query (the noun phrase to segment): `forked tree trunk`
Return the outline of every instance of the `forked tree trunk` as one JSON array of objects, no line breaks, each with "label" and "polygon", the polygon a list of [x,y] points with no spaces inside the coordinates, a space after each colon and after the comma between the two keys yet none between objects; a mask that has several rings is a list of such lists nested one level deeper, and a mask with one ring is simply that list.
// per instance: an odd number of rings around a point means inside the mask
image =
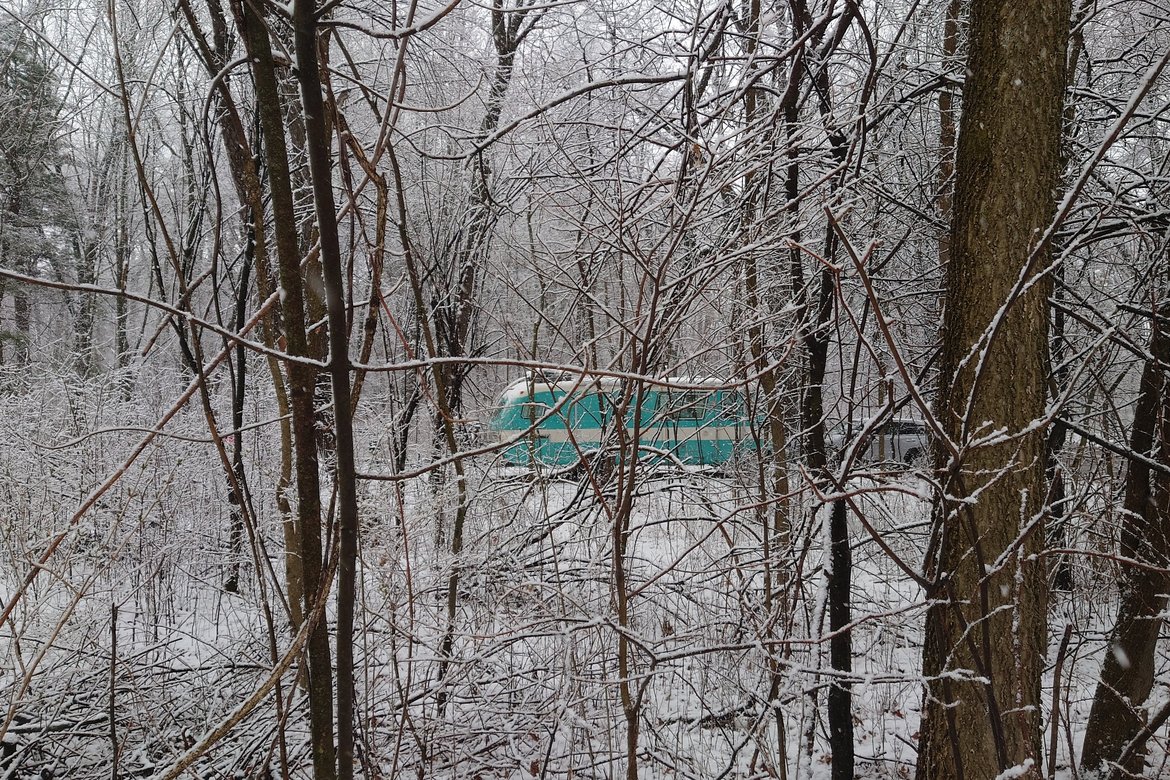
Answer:
[{"label": "forked tree trunk", "polygon": [[[238,198],[245,217],[242,239],[253,248],[257,294],[262,302],[270,297],[274,275],[270,255],[264,201],[257,160],[226,77],[215,80],[221,113],[219,125],[224,148]],[[292,483],[294,454],[288,390],[277,358],[270,353],[265,356],[280,419],[281,465],[275,488],[276,504],[281,517],[285,546],[285,583],[291,631],[298,631],[304,619],[304,586],[299,539],[289,494]],[[227,18],[219,2],[208,2],[212,40],[207,39],[188,0],[181,0],[180,9],[187,21],[195,47],[210,76],[219,73],[225,66],[229,52]],[[277,316],[270,312],[260,322],[264,342],[271,350],[279,347]],[[121,242],[119,251],[120,287],[124,290],[129,256],[125,230],[119,232]],[[124,309],[124,300],[120,297],[117,304]]]},{"label": "forked tree trunk", "polygon": [[[917,776],[934,780],[989,778],[1016,766],[1024,776],[1040,777],[1040,677],[1045,661],[1047,589],[1043,559],[1044,429],[1034,423],[1045,415],[1048,344],[1048,246],[1036,246],[1052,218],[1060,165],[1059,147],[1070,9],[1067,0],[972,0],[969,55],[956,162],[956,187],[946,286],[937,412],[955,451],[941,444],[937,463],[944,480],[926,572],[931,579],[922,670],[927,679]],[[992,445],[975,443],[995,431],[1003,432]]]},{"label": "forked tree trunk", "polygon": [[[800,254],[792,256],[794,288],[804,314],[800,334],[807,361],[800,403],[801,426],[804,432],[804,456],[810,473],[823,489],[832,489],[827,448],[824,401],[824,386],[828,361],[837,277],[832,262],[838,248],[838,238],[832,223],[826,225],[823,257],[827,260],[816,277],[804,285]],[[851,613],[850,594],[852,570],[846,506],[839,499],[830,505],[827,527],[830,555],[827,567],[827,607],[831,637],[829,643],[830,667],[834,673],[829,680],[826,705],[833,780],[851,780],[855,765],[851,673],[852,637],[848,627]],[[811,70],[812,91],[817,95],[818,108],[829,144],[830,160],[840,165],[848,159],[849,145],[845,136],[833,123],[830,80],[826,62],[831,51],[821,51],[818,58],[810,54],[827,37],[831,47],[839,41],[854,19],[856,11],[849,5],[832,32],[826,36],[826,28],[814,29],[809,50],[804,53],[805,68]],[[812,25],[805,3],[801,0],[793,11],[806,27]],[[843,169],[830,180],[830,204],[845,174]],[[794,195],[800,190],[791,167],[789,189]]]},{"label": "forked tree trunk", "polygon": [[[426,334],[428,355],[456,359],[472,354],[482,266],[486,258],[497,209],[492,197],[493,169],[485,152],[479,151],[472,158],[466,224],[456,242],[447,267],[435,267],[431,274],[443,281],[444,289],[432,290],[429,302],[425,297],[417,270],[412,270],[416,309],[422,331]],[[461,436],[455,422],[462,409],[464,383],[470,365],[456,362],[436,362],[433,369],[436,405],[433,415],[433,436],[436,454],[445,449],[452,454],[457,494],[449,546],[453,564],[448,576],[446,625],[440,647],[439,682],[444,682],[453,659],[456,620],[465,524],[469,507],[468,489],[462,458],[458,455]],[[498,129],[503,104],[513,77],[517,50],[543,11],[530,13],[537,4],[520,2],[508,10],[501,0],[492,2],[490,14],[493,41],[497,57],[478,138],[482,143]],[[443,540],[444,524],[441,508],[436,518],[436,542]],[[440,716],[445,712],[447,692],[441,689],[435,699]],[[432,479],[436,489],[447,479],[445,471],[435,470]],[[398,185],[402,219],[406,215]]]},{"label": "forked tree trunk", "polygon": [[[314,409],[315,369],[294,358],[310,356],[296,222],[281,100],[266,22],[251,3],[241,1],[236,9],[243,26],[256,89],[256,100],[265,147],[281,292],[281,307],[287,350],[294,359],[287,362],[287,369],[295,455],[297,498],[297,527],[304,583],[305,615],[315,614],[319,601],[327,597],[328,579],[323,568],[322,536],[323,532]],[[336,778],[336,749],[334,741],[332,670],[327,627],[323,618],[315,625],[308,642],[309,709],[314,771],[317,780]]]},{"label": "forked tree trunk", "polygon": [[350,780],[354,772],[354,676],[353,639],[358,527],[347,317],[335,202],[333,196],[331,158],[318,60],[318,41],[315,3],[300,0],[294,6],[293,20],[297,73],[304,116],[306,149],[308,158],[320,249],[321,268],[328,322],[329,372],[334,408],[334,443],[339,545],[337,607],[337,744],[338,778]]}]

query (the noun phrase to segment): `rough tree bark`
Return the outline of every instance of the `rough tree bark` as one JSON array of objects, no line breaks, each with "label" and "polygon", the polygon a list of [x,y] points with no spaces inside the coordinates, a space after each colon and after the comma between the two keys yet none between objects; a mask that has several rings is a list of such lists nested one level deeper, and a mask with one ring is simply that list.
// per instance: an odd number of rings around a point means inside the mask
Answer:
[{"label": "rough tree bark", "polygon": [[1048,247],[1036,243],[1052,217],[1060,167],[1060,135],[1070,8],[1067,0],[974,0],[971,8],[969,56],[956,162],[956,190],[947,270],[937,414],[954,449],[940,443],[937,463],[943,480],[926,572],[932,581],[922,662],[927,680],[917,775],[934,780],[990,777],[1017,766],[1025,776],[1040,777],[1040,679],[1046,648],[1046,575],[1040,552],[1044,543],[1044,428],[1035,424],[1045,413],[1051,279],[1046,273]]}]

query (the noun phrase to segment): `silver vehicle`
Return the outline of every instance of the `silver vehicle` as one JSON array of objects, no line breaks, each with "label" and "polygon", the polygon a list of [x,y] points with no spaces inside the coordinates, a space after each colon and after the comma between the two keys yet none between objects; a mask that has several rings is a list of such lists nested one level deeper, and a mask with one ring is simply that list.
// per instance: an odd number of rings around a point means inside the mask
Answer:
[{"label": "silver vehicle", "polygon": [[[884,422],[872,431],[857,456],[856,461],[864,463],[890,463],[895,462],[913,466],[923,464],[929,452],[929,439],[927,426],[922,421],[907,419],[895,419]],[[852,441],[846,442],[840,434],[832,437],[833,442],[841,451],[842,455]],[[857,437],[864,426],[856,423],[853,429],[853,438]]]}]

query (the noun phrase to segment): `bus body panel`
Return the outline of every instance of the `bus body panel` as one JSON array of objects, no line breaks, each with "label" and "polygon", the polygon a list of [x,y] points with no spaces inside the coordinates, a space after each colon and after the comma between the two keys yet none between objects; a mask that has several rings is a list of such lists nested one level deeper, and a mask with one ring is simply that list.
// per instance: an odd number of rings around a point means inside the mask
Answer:
[{"label": "bus body panel", "polygon": [[[530,377],[513,383],[500,395],[489,428],[503,445],[502,460],[510,466],[570,467],[601,454],[619,458],[615,419],[622,400],[620,380],[608,379],[546,381]],[[655,385],[644,386],[639,416],[636,421],[632,399],[621,423],[631,435],[638,424],[638,459],[651,464],[676,463],[691,466],[720,466],[732,460],[740,450],[756,448],[742,392],[722,382],[677,380],[691,386],[686,389]]]}]

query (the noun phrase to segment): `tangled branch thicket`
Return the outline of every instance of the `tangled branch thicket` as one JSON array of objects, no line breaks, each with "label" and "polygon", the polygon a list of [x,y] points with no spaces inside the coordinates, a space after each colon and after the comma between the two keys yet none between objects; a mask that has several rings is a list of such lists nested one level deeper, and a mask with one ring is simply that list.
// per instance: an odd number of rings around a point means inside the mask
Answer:
[{"label": "tangled branch thicket", "polygon": [[[18,0],[0,6],[0,606],[0,777],[831,777],[924,777],[931,766],[967,778],[1164,772],[1167,662],[1158,645],[1170,562],[1170,434],[1166,359],[1170,29],[1157,3],[1076,4],[1069,14],[1058,189],[1031,211],[1056,214],[993,280],[1011,291],[989,301],[990,283],[955,290],[963,226],[995,231],[951,196],[987,171],[956,152],[964,89],[982,83],[978,15],[1034,8],[1033,0],[856,4],[834,0],[609,2],[279,3],[224,0],[55,4]],[[646,435],[655,393],[716,392],[744,405],[735,457],[699,469]],[[572,417],[583,390],[529,417],[528,430],[502,430],[496,414],[506,387],[535,403],[536,384],[604,382],[608,412],[588,443],[560,425],[582,459],[571,465],[506,457]],[[1035,673],[993,666],[1020,658],[1029,597],[1046,606],[1047,656]],[[999,753],[964,769],[958,742],[986,728]],[[922,720],[932,703],[979,710],[976,727]],[[994,525],[979,514],[1023,473],[1029,475]],[[1040,34],[1006,15],[995,38],[1013,46]],[[956,310],[993,310],[957,348]],[[1029,95],[1036,87],[1003,61],[990,80]],[[1048,595],[1012,591],[1026,567],[1047,573]],[[985,409],[991,393],[1002,408],[1040,409],[1022,424]],[[930,725],[955,743],[920,758]],[[987,159],[1025,169],[1016,149],[991,147]],[[1032,330],[1012,330],[1026,304],[1040,312]],[[1021,182],[999,202],[1036,205]],[[1030,392],[1023,368],[1028,356],[1045,369]]]}]

